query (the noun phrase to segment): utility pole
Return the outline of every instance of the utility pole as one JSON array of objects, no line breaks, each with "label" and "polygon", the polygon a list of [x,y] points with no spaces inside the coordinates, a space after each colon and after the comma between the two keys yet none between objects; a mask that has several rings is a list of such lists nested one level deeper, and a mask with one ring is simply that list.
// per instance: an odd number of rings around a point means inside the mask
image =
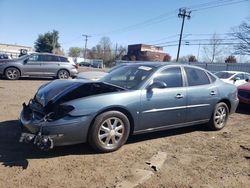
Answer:
[{"label": "utility pole", "polygon": [[186,16],[188,20],[189,19],[192,17],[190,15],[191,11],[187,11],[186,8],[180,8],[179,11],[178,17],[182,18],[182,23],[180,35],[178,49],[176,62],[177,61],[178,63],[180,50],[182,37],[183,31],[183,29]]},{"label": "utility pole", "polygon": [[115,59],[116,61],[117,57],[118,46],[116,42],[115,51]]},{"label": "utility pole", "polygon": [[84,62],[86,58],[87,42],[89,37],[92,37],[89,35],[84,34],[81,36],[85,37],[85,42],[84,53],[83,58],[84,56]]}]

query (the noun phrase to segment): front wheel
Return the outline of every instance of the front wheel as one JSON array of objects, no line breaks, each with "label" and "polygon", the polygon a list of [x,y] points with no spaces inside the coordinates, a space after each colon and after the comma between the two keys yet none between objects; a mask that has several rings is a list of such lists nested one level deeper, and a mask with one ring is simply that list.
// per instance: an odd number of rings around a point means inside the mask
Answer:
[{"label": "front wheel", "polygon": [[221,103],[218,103],[215,107],[214,111],[210,120],[208,124],[209,124],[210,128],[213,130],[220,130],[226,126],[224,125],[226,125],[229,113],[229,111],[228,106],[223,102],[219,102]]},{"label": "front wheel", "polygon": [[9,80],[18,80],[20,77],[20,72],[17,68],[11,67],[9,68],[7,68],[5,72],[5,77]]},{"label": "front wheel", "polygon": [[97,116],[89,132],[89,144],[96,150],[100,152],[111,152],[116,150],[119,148],[126,142],[129,135],[130,129],[130,123],[126,115],[118,111],[109,111],[101,114]]}]

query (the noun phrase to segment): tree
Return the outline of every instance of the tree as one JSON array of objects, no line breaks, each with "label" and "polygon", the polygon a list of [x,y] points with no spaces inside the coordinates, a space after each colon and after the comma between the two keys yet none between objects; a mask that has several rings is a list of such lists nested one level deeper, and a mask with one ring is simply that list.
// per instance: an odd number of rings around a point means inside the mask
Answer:
[{"label": "tree", "polygon": [[57,52],[59,48],[60,50],[60,45],[58,41],[59,37],[59,32],[55,30],[51,31],[53,32],[48,32],[44,34],[40,34],[38,37],[38,38],[35,43],[35,45],[34,47],[36,52],[41,52],[56,53],[56,50]]},{"label": "tree", "polygon": [[71,57],[72,57],[76,58],[79,57],[82,51],[82,49],[78,47],[72,47],[70,48],[69,49],[69,53],[67,54]]},{"label": "tree", "polygon": [[188,58],[188,62],[197,62],[197,60],[195,56],[193,55],[189,55]]},{"label": "tree", "polygon": [[225,63],[237,63],[237,61],[235,57],[236,56],[231,56],[233,55],[229,56],[228,56],[225,61]]},{"label": "tree", "polygon": [[205,56],[205,60],[211,62],[209,63],[214,63],[219,56],[221,55],[222,51],[221,47],[220,46],[221,41],[218,37],[217,34],[214,34],[210,40],[210,41],[209,45],[203,47],[204,52]]},{"label": "tree", "polygon": [[117,60],[121,60],[124,55],[125,55],[127,50],[126,47],[125,47],[121,45],[116,49],[115,55],[115,59]]},{"label": "tree", "polygon": [[249,22],[243,22],[237,29],[236,27],[231,35],[238,39],[239,44],[234,45],[235,50],[235,54],[246,55],[250,55],[250,17],[248,21]]},{"label": "tree", "polygon": [[164,57],[163,61],[166,62],[170,62],[171,60],[171,56],[168,54],[167,53]]}]

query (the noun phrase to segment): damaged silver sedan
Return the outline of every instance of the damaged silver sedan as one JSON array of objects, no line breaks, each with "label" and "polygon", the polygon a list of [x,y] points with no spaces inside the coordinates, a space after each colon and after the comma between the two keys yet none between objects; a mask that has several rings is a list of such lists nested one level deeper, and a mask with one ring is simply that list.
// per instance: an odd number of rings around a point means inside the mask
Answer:
[{"label": "damaged silver sedan", "polygon": [[237,91],[236,86],[225,83],[206,70],[194,66],[163,63],[153,63],[147,63],[125,64],[105,76],[100,80],[96,81],[84,80],[56,80],[45,84],[40,87],[34,97],[28,104],[23,103],[23,109],[20,116],[20,120],[22,128],[22,134],[20,138],[20,142],[32,143],[41,149],[46,150],[51,149],[55,146],[68,145],[87,142],[95,149],[102,152],[108,152],[116,150],[122,146],[127,140],[129,135],[169,129],[205,123],[209,125],[212,130],[221,130],[226,124],[229,114],[234,112],[238,104]]}]

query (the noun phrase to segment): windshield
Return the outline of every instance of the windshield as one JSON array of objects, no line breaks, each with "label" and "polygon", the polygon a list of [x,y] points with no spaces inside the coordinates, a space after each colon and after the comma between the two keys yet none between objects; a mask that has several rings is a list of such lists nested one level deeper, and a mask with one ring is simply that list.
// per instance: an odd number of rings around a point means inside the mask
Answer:
[{"label": "windshield", "polygon": [[234,73],[224,72],[218,72],[214,74],[221,79],[227,79],[234,75]]},{"label": "windshield", "polygon": [[138,89],[147,79],[152,73],[155,69],[155,67],[151,66],[132,65],[128,65],[126,66],[122,66],[114,70],[110,73],[101,79],[101,81],[127,89]]}]

